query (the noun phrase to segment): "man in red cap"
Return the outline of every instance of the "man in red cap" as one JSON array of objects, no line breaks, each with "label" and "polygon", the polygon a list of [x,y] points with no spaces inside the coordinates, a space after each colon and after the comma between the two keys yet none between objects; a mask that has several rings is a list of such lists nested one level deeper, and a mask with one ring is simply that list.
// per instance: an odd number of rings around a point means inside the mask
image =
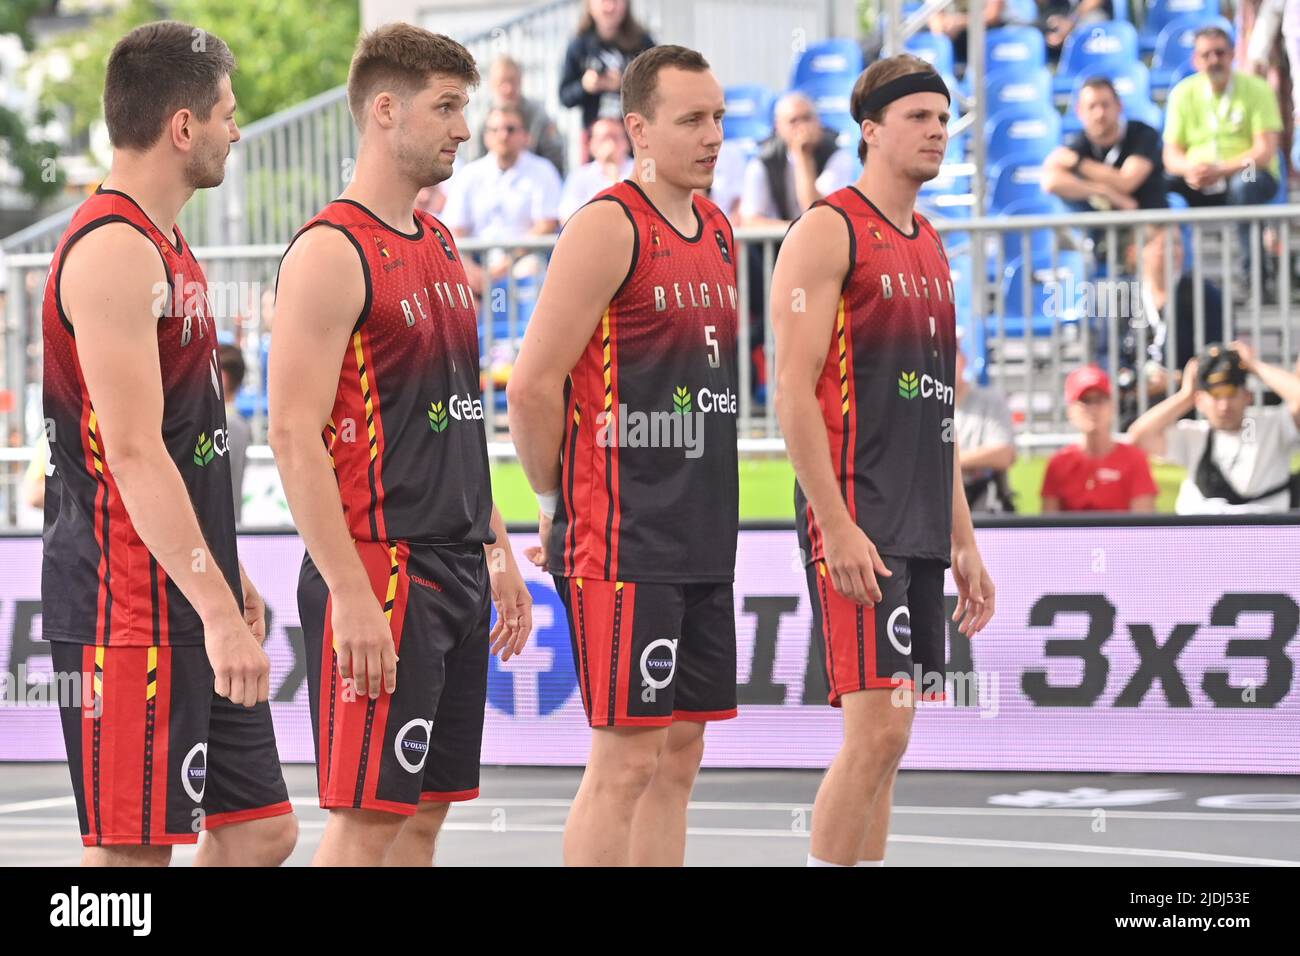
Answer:
[{"label": "man in red cap", "polygon": [[1042,512],[1079,511],[1116,511],[1153,512],[1157,490],[1145,452],[1131,444],[1116,441],[1111,433],[1115,411],[1109,377],[1097,366],[1085,366],[1075,370],[1066,378],[1065,391],[1069,421],[1081,434],[1082,442],[1062,449],[1049,462],[1042,489]]}]

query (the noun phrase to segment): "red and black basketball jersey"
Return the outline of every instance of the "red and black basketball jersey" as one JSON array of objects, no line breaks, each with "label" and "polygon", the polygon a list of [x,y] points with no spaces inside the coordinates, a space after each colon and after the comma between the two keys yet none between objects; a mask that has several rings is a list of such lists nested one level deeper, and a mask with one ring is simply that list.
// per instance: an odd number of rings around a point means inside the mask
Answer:
[{"label": "red and black basketball jersey", "polygon": [[733,580],[738,526],[736,290],[735,246],[731,226],[717,205],[698,195],[693,199],[697,229],[693,236],[682,235],[661,215],[637,184],[624,180],[591,200],[618,203],[636,230],[631,266],[567,381],[561,495],[548,548],[550,571],[569,577],[655,582]]},{"label": "red and black basketball jersey", "polygon": [[[952,286],[947,258],[937,231],[917,214],[912,235],[903,234],[854,186],[836,191],[817,204],[832,207],[845,219],[850,235],[850,268],[838,305],[830,346],[816,390],[836,475],[849,512],[883,555],[949,561],[951,548],[956,329]],[[823,558],[822,538],[816,517],[796,482],[795,507],[800,544],[807,562]]]},{"label": "red and black basketball jersey", "polygon": [[417,210],[415,233],[400,233],[355,201],[340,199],[329,204],[294,237],[316,226],[334,227],[345,235],[360,254],[366,285],[366,300],[343,355],[334,405],[322,436],[331,458],[348,527],[354,539],[435,544],[487,543],[495,540],[490,527],[492,500],[482,399],[480,393],[476,302],[450,231],[431,215]]},{"label": "red and black basketball jersey", "polygon": [[[59,282],[69,248],[91,231],[109,223],[126,222],[156,245],[165,267],[167,286],[154,290],[158,311],[157,335],[163,394],[162,438],[184,482],[213,561],[242,606],[225,413],[216,337],[204,273],[178,230],[166,237],[132,198],[118,191],[100,189],[79,208],[54,253],[43,299],[44,407],[53,473],[47,480],[42,583],[43,635],[52,640],[113,646],[202,644],[201,619],[139,537],[125,507],[110,468],[111,450],[106,448],[83,377],[74,330],[62,308]],[[82,328],[98,320],[94,314],[75,316]]]}]

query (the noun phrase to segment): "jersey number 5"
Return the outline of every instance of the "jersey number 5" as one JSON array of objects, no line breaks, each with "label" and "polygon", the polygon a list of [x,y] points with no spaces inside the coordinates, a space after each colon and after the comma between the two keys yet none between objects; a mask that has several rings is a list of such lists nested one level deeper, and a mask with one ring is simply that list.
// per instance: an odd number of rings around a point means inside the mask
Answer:
[{"label": "jersey number 5", "polygon": [[720,356],[718,343],[714,336],[717,327],[713,325],[709,325],[704,328],[706,344],[709,351],[709,364],[711,368],[718,368],[720,365]]}]

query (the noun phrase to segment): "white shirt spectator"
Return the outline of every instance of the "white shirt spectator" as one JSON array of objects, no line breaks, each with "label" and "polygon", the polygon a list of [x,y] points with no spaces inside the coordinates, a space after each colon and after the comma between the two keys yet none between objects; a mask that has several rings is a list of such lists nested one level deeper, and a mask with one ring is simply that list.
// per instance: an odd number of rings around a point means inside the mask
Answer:
[{"label": "white shirt spectator", "polygon": [[599,192],[630,176],[633,168],[633,161],[630,157],[623,165],[618,177],[612,180],[608,179],[600,162],[593,161],[578,167],[565,180],[559,204],[560,220],[565,221],[583,205]]},{"label": "white shirt spectator", "polygon": [[[741,196],[741,216],[749,217],[782,218],[767,183],[766,171],[760,159],[751,158],[745,168]],[[825,196],[852,183],[856,179],[858,168],[856,157],[850,150],[841,147],[832,154],[815,182],[818,192]],[[789,157],[786,170],[787,194],[792,197],[796,196],[794,157]]]},{"label": "white shirt spectator", "polygon": [[756,148],[733,141],[723,141],[716,162],[713,182],[710,192],[710,199],[730,218],[736,217],[739,212],[738,204],[741,198],[748,160],[747,156]]},{"label": "white shirt spectator", "polygon": [[449,192],[442,218],[449,228],[463,236],[499,241],[514,240],[528,235],[536,222],[558,218],[561,182],[553,164],[532,152],[524,151],[510,168],[501,170],[497,157],[490,154],[468,163],[448,180]]},{"label": "white shirt spectator", "polygon": [[[1300,444],[1300,437],[1291,413],[1284,405],[1248,408],[1240,432],[1215,431],[1212,457],[1230,485],[1243,497],[1249,497],[1280,484],[1289,477],[1291,456]],[[1283,512],[1289,510],[1289,493],[1285,490],[1267,498],[1241,505],[1232,505],[1222,498],[1205,498],[1196,486],[1194,479],[1195,470],[1205,450],[1210,427],[1208,421],[1183,419],[1167,431],[1165,459],[1186,468],[1190,474],[1181,484],[1175,507],[1177,514],[1238,514]]]}]

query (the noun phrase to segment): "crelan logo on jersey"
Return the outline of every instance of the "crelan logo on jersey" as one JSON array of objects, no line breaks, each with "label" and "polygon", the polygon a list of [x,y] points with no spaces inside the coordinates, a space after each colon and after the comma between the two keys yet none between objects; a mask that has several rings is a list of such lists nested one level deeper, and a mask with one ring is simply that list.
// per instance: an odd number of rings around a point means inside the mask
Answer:
[{"label": "crelan logo on jersey", "polygon": [[218,428],[214,430],[210,438],[206,432],[200,434],[195,444],[193,454],[193,462],[200,467],[204,467],[212,461],[214,457],[226,455],[228,450],[227,441],[227,433],[225,429]]},{"label": "crelan logo on jersey", "polygon": [[900,374],[898,381],[898,393],[900,397],[909,400],[919,397],[928,398],[934,398],[946,404],[951,404],[954,400],[954,389],[926,373],[918,374],[914,371],[905,371]]},{"label": "crelan logo on jersey", "polygon": [[737,398],[729,388],[719,392],[703,386],[693,394],[688,386],[676,386],[671,393],[671,411],[656,410],[650,411],[630,410],[626,404],[620,403],[616,410],[603,410],[596,415],[597,432],[596,440],[599,447],[654,448],[682,448],[687,459],[702,457],[705,430],[704,416],[711,413],[736,414]]},{"label": "crelan logo on jersey", "polygon": [[447,428],[450,420],[461,421],[484,420],[482,400],[468,395],[453,394],[446,402],[431,402],[427,413],[431,429],[436,433],[443,433]]}]

